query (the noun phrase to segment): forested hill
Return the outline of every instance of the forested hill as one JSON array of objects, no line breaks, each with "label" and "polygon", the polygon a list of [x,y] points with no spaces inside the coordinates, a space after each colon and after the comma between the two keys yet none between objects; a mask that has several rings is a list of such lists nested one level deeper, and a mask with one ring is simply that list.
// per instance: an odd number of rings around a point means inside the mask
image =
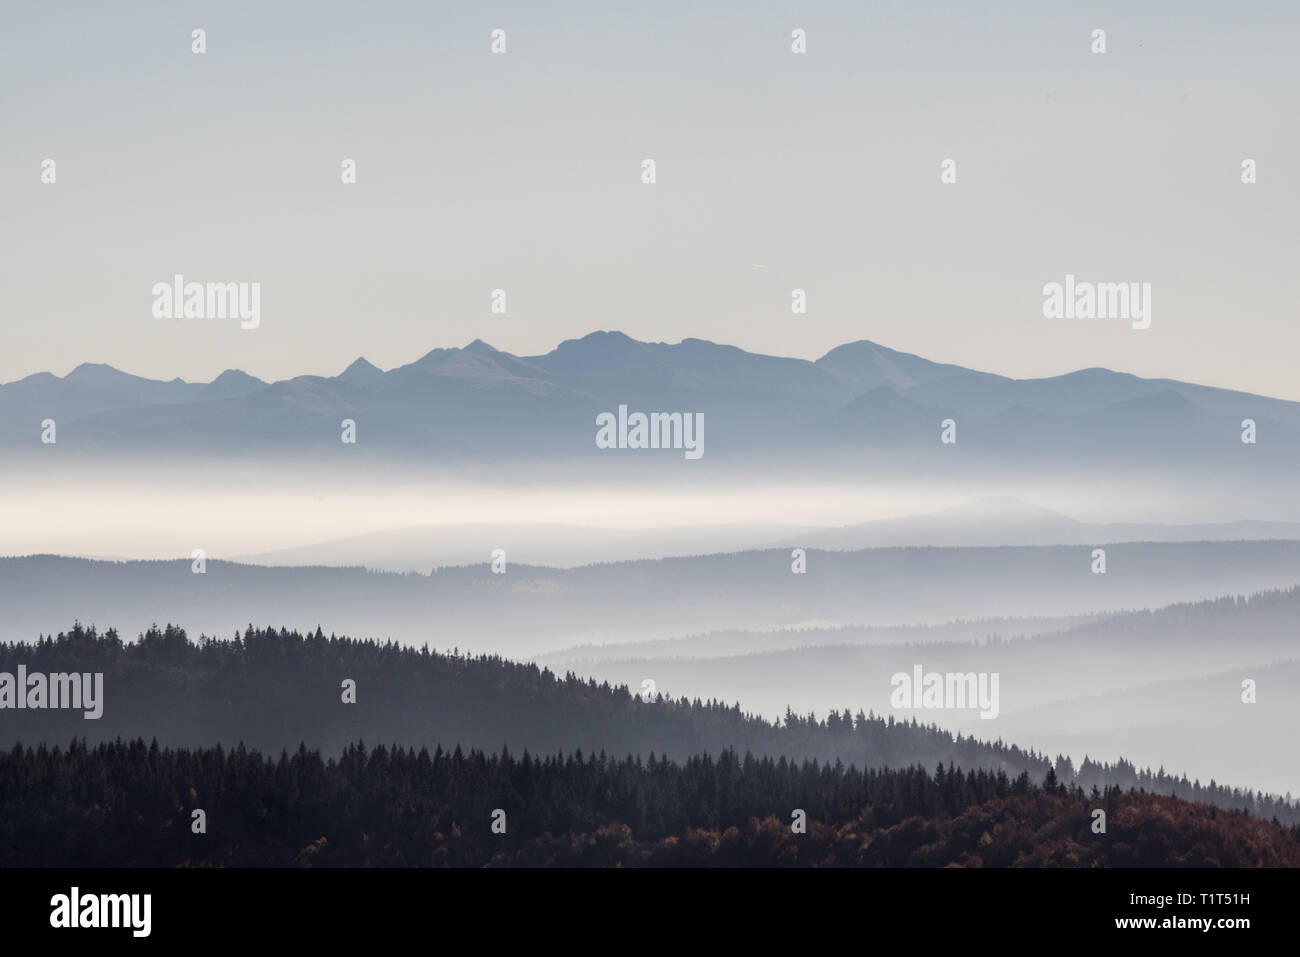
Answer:
[{"label": "forested hill", "polygon": [[1279,824],[1172,798],[1110,788],[1089,794],[1051,779],[1037,786],[1027,776],[947,768],[866,770],[723,753],[680,762],[583,755],[545,757],[352,746],[336,759],[303,748],[274,760],[244,749],[165,749],[139,741],[0,751],[0,866],[573,866],[1180,866],[1300,866],[1300,831]]},{"label": "forested hill", "polygon": [[[23,663],[29,673],[104,672],[103,717],[85,721],[81,711],[0,710],[0,742],[65,743],[74,736],[93,742],[140,737],[173,746],[244,745],[272,754],[304,744],[333,755],[355,742],[472,748],[543,754],[583,752],[682,758],[732,748],[760,755],[787,756],[867,766],[951,763],[1004,769],[1013,776],[1027,770],[1037,778],[1046,773],[1048,762],[1019,748],[985,744],[932,727],[845,713],[822,721],[792,715],[780,727],[719,702],[643,701],[624,687],[613,687],[498,657],[440,653],[388,643],[253,627],[233,639],[190,641],[182,628],[153,629],[129,644],[115,633],[77,627],[52,639],[0,645],[0,671],[13,673]],[[355,681],[355,703],[344,703],[343,681]]]},{"label": "forested hill", "polygon": [[[20,664],[30,673],[103,673],[103,717],[87,721],[80,710],[0,710],[0,744],[63,744],[77,736],[91,743],[139,738],[178,748],[242,744],[273,755],[303,744],[333,756],[356,743],[474,749],[541,755],[604,752],[612,757],[657,755],[680,759],[732,749],[742,753],[870,768],[951,765],[964,769],[985,768],[1042,780],[1053,763],[1045,757],[1001,742],[988,743],[933,727],[844,711],[822,720],[790,714],[777,725],[717,701],[642,701],[628,690],[491,656],[444,654],[387,643],[252,627],[234,638],[190,640],[181,628],[152,629],[135,642],[79,626],[54,638],[0,645],[0,672],[16,673]],[[1137,772],[1131,765],[1073,767],[1057,761],[1062,778],[1084,786],[1144,787],[1292,823],[1300,818],[1292,805],[1239,791]],[[346,681],[355,682],[355,703],[344,703]]]}]

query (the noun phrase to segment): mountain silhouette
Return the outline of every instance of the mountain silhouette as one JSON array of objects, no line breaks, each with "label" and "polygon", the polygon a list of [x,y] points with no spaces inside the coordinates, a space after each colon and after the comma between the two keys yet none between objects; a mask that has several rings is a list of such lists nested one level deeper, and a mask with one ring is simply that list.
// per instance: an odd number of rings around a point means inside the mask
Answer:
[{"label": "mountain silhouette", "polygon": [[[231,458],[339,454],[341,420],[357,422],[358,454],[442,463],[536,459],[610,464],[609,452],[595,448],[595,415],[626,405],[629,410],[702,413],[707,423],[705,460],[752,465],[869,465],[898,471],[942,467],[1005,469],[1129,469],[1135,466],[1230,473],[1265,479],[1287,476],[1300,461],[1300,403],[1164,379],[1147,379],[1095,367],[1049,378],[1018,380],[903,353],[865,340],[837,347],[815,361],[754,353],[692,337],[675,344],[637,341],[618,331],[602,331],[565,341],[545,355],[518,357],[477,339],[462,348],[440,348],[387,371],[359,358],[336,376],[304,375],[269,383],[232,368],[208,384],[144,379],[104,365],[84,363],[62,378],[43,372],[0,386],[0,442],[12,455],[40,454],[40,422],[58,420],[60,452],[164,457],[202,452]],[[681,455],[619,456],[619,465],[681,465]],[[941,422],[957,423],[957,444],[940,443]],[[1245,418],[1256,420],[1257,443],[1240,441]]]}]

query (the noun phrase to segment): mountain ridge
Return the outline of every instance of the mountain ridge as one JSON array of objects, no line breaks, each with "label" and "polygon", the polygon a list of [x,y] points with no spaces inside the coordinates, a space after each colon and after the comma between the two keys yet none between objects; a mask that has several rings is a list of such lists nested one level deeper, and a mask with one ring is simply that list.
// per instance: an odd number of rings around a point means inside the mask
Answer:
[{"label": "mountain ridge", "polygon": [[[37,424],[49,418],[59,422],[60,442],[83,450],[232,455],[335,454],[343,417],[357,422],[358,448],[456,465],[505,458],[572,459],[603,467],[611,461],[593,442],[595,416],[619,408],[692,412],[708,418],[707,449],[738,464],[867,461],[883,470],[908,471],[956,460],[966,467],[1023,469],[1083,460],[1088,467],[1126,468],[1141,457],[1167,469],[1281,473],[1300,464],[1300,403],[1167,379],[1148,379],[1096,367],[1039,379],[1017,379],[931,360],[862,339],[836,347],[815,360],[761,354],[699,338],[645,343],[617,331],[599,331],[562,342],[546,354],[518,357],[477,338],[460,348],[434,348],[413,361],[384,370],[360,357],[337,375],[304,374],[269,382],[231,368],[208,383],[147,379],[101,364],[83,363],[62,378],[43,372],[0,386],[0,443],[39,450]],[[1256,420],[1260,437],[1248,460],[1236,454],[1245,417]],[[949,420],[960,424],[960,444],[939,442],[940,424]],[[616,467],[647,465],[652,457],[620,455]]]}]

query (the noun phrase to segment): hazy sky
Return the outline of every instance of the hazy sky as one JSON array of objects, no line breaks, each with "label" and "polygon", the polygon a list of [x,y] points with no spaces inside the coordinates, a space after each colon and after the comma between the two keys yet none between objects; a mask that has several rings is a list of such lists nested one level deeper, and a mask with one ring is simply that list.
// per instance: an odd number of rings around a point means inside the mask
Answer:
[{"label": "hazy sky", "polygon": [[[224,3],[6,4],[0,12],[0,291],[0,381],[97,360],[149,377],[207,379],[233,365],[265,378],[340,370],[359,354],[386,368],[477,337],[524,355],[603,327],[654,341],[696,336],[760,351],[813,358],[842,342],[866,338],[929,357],[1023,377],[1098,365],[1296,398],[1300,133],[1294,114],[1300,83],[1300,3],[1286,2],[896,3],[272,3]],[[1044,320],[1041,287],[1070,273],[1084,279],[1152,283],[1152,328],[1136,332],[1124,322]],[[177,273],[196,280],[261,282],[261,328],[243,332],[233,320],[155,320],[149,288]],[[809,315],[790,314],[790,291],[807,289]],[[489,313],[491,289],[507,290],[508,315]],[[356,159],[359,183],[340,183],[342,159]],[[1089,52],[1091,30],[1107,30],[1107,54]],[[1241,184],[1240,162],[1257,160],[1258,184]],[[957,184],[940,184],[940,162],[957,160]],[[807,30],[808,53],[791,54],[792,29]],[[207,30],[207,54],[190,53],[193,28]],[[43,159],[57,161],[57,184],[39,182]],[[656,160],[658,183],[641,184],[642,159]],[[494,28],[506,30],[507,54],[489,52]]]}]

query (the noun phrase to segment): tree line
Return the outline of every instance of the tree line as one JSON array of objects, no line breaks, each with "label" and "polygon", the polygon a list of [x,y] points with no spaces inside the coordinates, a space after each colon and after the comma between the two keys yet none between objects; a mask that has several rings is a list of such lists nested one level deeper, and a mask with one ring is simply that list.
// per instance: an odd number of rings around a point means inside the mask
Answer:
[{"label": "tree line", "polygon": [[[67,748],[17,745],[0,754],[0,864],[7,866],[658,866],[945,866],[1171,866],[1300,866],[1300,831],[1243,814],[1113,787],[1089,794],[1049,777],[1040,785],[1021,775],[950,766],[868,769],[723,752],[680,761],[574,753],[540,756],[351,744],[335,759],[303,746],[272,759],[246,747],[175,749],[137,739],[90,746],[75,738]],[[1105,832],[1095,829],[1097,811],[1105,813]]]},{"label": "tree line", "polygon": [[[604,753],[621,757],[655,755],[681,760],[733,750],[762,757],[870,768],[949,765],[968,770],[986,769],[1041,782],[1050,773],[1086,788],[1116,786],[1166,793],[1290,825],[1300,822],[1300,808],[1280,798],[1138,769],[1123,761],[1110,765],[1087,760],[1076,770],[1066,757],[1053,758],[1000,741],[983,741],[931,725],[845,710],[822,717],[790,713],[773,723],[716,700],[642,699],[628,689],[489,655],[443,653],[386,642],[252,626],[226,640],[205,636],[193,642],[180,627],[151,628],[135,642],[78,624],[67,632],[30,643],[0,643],[0,673],[25,664],[30,672],[104,672],[103,718],[87,722],[79,711],[29,710],[0,712],[0,742],[63,742],[79,736],[91,743],[156,738],[164,747],[238,746],[273,754],[303,745],[336,756],[359,739],[419,747],[546,754]],[[343,681],[355,681],[355,703],[344,703]]]}]

